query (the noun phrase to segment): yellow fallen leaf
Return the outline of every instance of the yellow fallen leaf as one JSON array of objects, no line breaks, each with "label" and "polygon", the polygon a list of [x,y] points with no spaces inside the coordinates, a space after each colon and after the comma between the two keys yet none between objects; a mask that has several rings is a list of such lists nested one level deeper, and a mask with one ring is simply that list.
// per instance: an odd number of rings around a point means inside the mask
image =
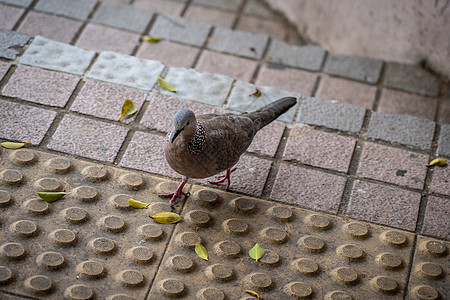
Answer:
[{"label": "yellow fallen leaf", "polygon": [[11,149],[18,149],[23,147],[24,145],[29,143],[30,142],[25,143],[15,142],[2,142],[0,145],[4,147],[4,148]]},{"label": "yellow fallen leaf", "polygon": [[129,199],[128,201],[131,207],[138,209],[146,208],[156,202],[146,203],[136,200],[132,199]]},{"label": "yellow fallen leaf", "polygon": [[119,121],[120,121],[121,118],[125,116],[130,116],[137,112],[137,108],[135,104],[129,99],[126,99],[123,104],[122,107],[120,117],[116,120]]},{"label": "yellow fallen leaf", "polygon": [[62,198],[66,195],[71,194],[71,192],[36,192],[43,201],[49,202],[53,202],[58,200]]},{"label": "yellow fallen leaf", "polygon": [[163,77],[158,76],[158,82],[162,89],[163,88],[165,90],[176,93],[177,91],[174,87],[162,78]]},{"label": "yellow fallen leaf", "polygon": [[155,222],[163,224],[170,224],[177,223],[181,218],[181,216],[175,213],[171,212],[162,212],[158,213],[154,214],[156,215],[150,216]]},{"label": "yellow fallen leaf", "polygon": [[205,247],[199,243],[197,243],[195,247],[195,251],[198,256],[203,259],[207,261],[208,261],[208,255],[207,251]]},{"label": "yellow fallen leaf", "polygon": [[253,93],[249,95],[251,96],[260,97],[261,95],[261,90],[257,88],[256,87],[256,91]]},{"label": "yellow fallen leaf", "polygon": [[154,36],[141,36],[141,40],[144,41],[154,43],[156,43],[164,39],[162,37]]},{"label": "yellow fallen leaf", "polygon": [[263,299],[259,294],[254,291],[250,290],[245,290],[245,292],[256,297],[257,297],[258,300],[263,300]]},{"label": "yellow fallen leaf", "polygon": [[426,165],[427,167],[437,165],[435,166],[443,167],[447,165],[447,163],[444,159],[440,158],[437,158],[433,160],[428,164]]},{"label": "yellow fallen leaf", "polygon": [[255,261],[258,261],[264,254],[264,249],[260,247],[260,246],[257,242],[254,247],[249,251],[249,254],[251,258],[255,259]]}]

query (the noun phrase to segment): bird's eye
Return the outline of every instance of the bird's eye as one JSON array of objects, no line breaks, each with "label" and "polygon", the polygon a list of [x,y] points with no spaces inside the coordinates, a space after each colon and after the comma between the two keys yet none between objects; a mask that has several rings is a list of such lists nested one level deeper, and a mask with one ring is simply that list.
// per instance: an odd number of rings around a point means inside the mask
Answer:
[{"label": "bird's eye", "polygon": [[186,124],[187,126],[191,124],[190,123],[189,120]]}]

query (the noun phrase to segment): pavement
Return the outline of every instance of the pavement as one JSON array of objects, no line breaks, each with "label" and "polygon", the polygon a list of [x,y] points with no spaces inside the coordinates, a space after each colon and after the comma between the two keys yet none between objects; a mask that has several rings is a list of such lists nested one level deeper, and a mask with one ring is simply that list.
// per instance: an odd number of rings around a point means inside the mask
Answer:
[{"label": "pavement", "polygon": [[[253,290],[266,299],[446,299],[449,295],[450,200],[449,167],[425,167],[435,157],[450,159],[450,93],[445,78],[414,65],[331,53],[316,45],[305,45],[283,18],[256,0],[212,1],[193,1],[0,0],[0,99],[0,141],[28,142],[22,150],[0,149],[0,299],[256,299],[244,290]],[[175,111],[185,107],[198,113],[251,111],[282,96],[296,96],[299,104],[259,133],[233,173],[230,191],[209,184],[206,180],[192,180],[186,189],[192,194],[174,208],[183,218],[178,224],[157,224],[147,216],[170,210],[166,200],[156,195],[173,189],[180,177],[166,165],[162,149]],[[52,204],[39,200],[34,191],[64,191],[73,193]],[[117,122],[123,101],[128,98],[136,104],[138,112]],[[256,243],[266,250],[264,256],[256,262],[247,253]],[[129,197],[153,204],[142,211],[128,206]],[[198,242],[207,248],[210,260],[204,262],[193,250]],[[175,87],[176,93],[161,89],[156,80],[159,75]],[[164,38],[158,43],[141,41],[142,34]],[[251,95],[260,89],[261,97]]]}]

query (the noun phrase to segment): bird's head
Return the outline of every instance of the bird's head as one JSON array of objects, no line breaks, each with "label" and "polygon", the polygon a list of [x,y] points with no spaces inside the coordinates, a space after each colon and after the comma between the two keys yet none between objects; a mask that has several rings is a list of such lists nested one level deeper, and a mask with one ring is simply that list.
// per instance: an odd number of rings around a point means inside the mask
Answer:
[{"label": "bird's head", "polygon": [[182,109],[175,114],[173,122],[174,128],[172,131],[170,138],[171,144],[177,137],[179,135],[193,136],[197,129],[197,123],[195,115],[191,110]]}]

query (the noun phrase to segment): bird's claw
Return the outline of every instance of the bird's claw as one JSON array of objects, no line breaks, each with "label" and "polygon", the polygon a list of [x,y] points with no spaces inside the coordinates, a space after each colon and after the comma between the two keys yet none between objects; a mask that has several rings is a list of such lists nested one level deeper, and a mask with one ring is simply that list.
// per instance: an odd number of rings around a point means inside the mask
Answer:
[{"label": "bird's claw", "polygon": [[215,184],[224,183],[222,182],[227,181],[226,189],[227,191],[229,187],[231,182],[230,181],[230,177],[231,173],[235,171],[236,169],[237,168],[233,168],[226,171],[226,174],[221,175],[216,178],[222,178],[222,179],[215,181],[209,181],[210,184]]}]

